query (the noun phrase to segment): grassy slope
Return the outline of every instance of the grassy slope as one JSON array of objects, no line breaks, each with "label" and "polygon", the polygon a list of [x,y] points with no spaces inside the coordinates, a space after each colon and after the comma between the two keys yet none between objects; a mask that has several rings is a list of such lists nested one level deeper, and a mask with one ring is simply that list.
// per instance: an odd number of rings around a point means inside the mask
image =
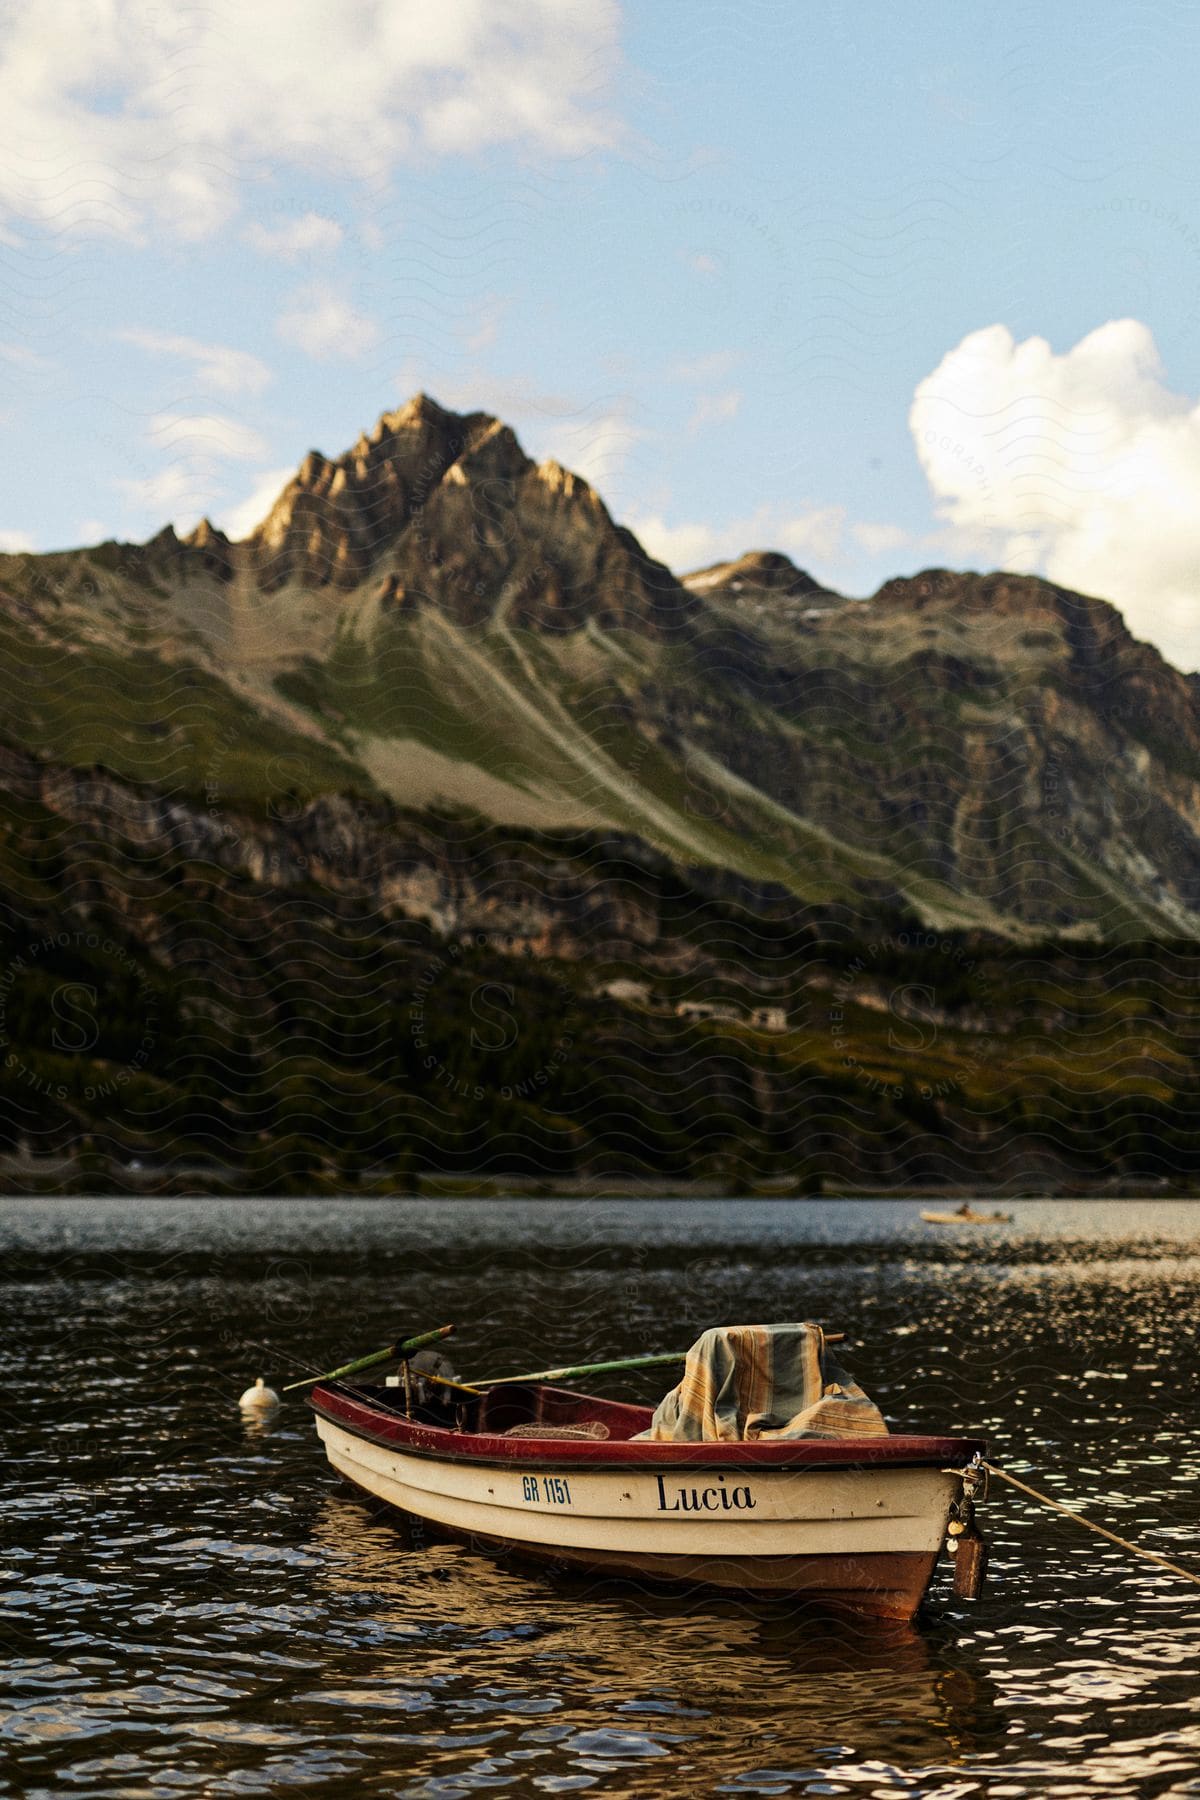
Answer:
[{"label": "grassy slope", "polygon": [[[70,1180],[100,1188],[131,1155],[174,1165],[211,1157],[242,1187],[296,1190],[379,1181],[403,1188],[419,1170],[558,1177],[575,1172],[883,1186],[906,1180],[1016,1178],[1049,1162],[1084,1179],[1200,1175],[1195,1133],[1200,969],[1186,947],[1094,952],[1033,945],[963,951],[956,931],[1012,925],[927,876],[916,839],[852,844],[728,770],[699,736],[707,714],[769,755],[829,749],[871,773],[872,751],[837,704],[793,718],[700,671],[690,651],[591,628],[565,638],[494,629],[468,636],[437,614],[381,616],[371,596],[283,590],[266,601],[248,584],[195,578],[184,591],[130,572],[119,551],[0,561],[0,711],[10,741],[74,766],[100,763],[198,805],[258,816],[283,795],[383,791],[458,811],[444,823],[463,859],[495,853],[558,866],[595,855],[576,840],[535,841],[532,828],[576,823],[646,838],[683,864],[711,864],[781,884],[821,908],[847,899],[864,920],[877,916],[863,886],[907,896],[955,954],[926,960],[888,936],[887,969],[773,931],[768,920],[701,904],[684,881],[661,886],[666,949],[650,974],[660,1009],[624,1008],[595,994],[596,967],[519,958],[483,944],[455,959],[427,928],[303,883],[284,893],[153,846],[107,845],[38,808],[0,795],[0,969],[26,965],[1,994],[0,1150],[22,1135],[37,1149],[84,1149]],[[1058,649],[985,630],[997,676],[974,695],[946,691],[874,752],[877,768],[958,754],[966,733],[999,731],[1029,703]],[[858,613],[834,623],[828,643],[782,640],[780,654],[903,686],[917,674],[922,644]],[[1129,882],[1028,827],[1013,836],[1015,856],[1074,864],[1073,893],[1128,936],[1166,923]],[[677,1019],[673,1004],[710,997],[783,1001],[792,1016],[786,1035]],[[94,988],[101,1036],[83,1053],[56,1043],[56,995]],[[507,990],[519,1029],[510,1053],[490,1055],[478,997]],[[895,993],[928,985],[941,1007],[933,1025],[896,1018]],[[651,687],[680,700],[680,730],[659,733]],[[487,816],[519,826],[498,849]],[[69,943],[28,954],[66,921]],[[645,903],[646,878],[630,871],[627,899]],[[648,974],[635,959],[603,973]],[[153,1051],[137,1060],[150,1021]]]},{"label": "grassy slope", "polygon": [[[687,650],[595,629],[561,638],[510,631],[500,620],[486,633],[464,633],[437,612],[381,616],[372,595],[283,590],[265,599],[247,582],[196,577],[172,591],[160,581],[132,577],[112,546],[102,552],[0,561],[0,590],[34,597],[37,617],[13,607],[0,623],[0,698],[10,740],[74,764],[101,763],[174,792],[265,803],[285,792],[385,791],[404,804],[444,805],[529,827],[608,826],[640,836],[682,863],[726,867],[782,885],[815,904],[863,902],[864,891],[893,892],[936,929],[981,927],[1030,936],[982,899],[956,891],[929,872],[923,847],[899,828],[889,841],[855,841],[852,817],[840,835],[735,775],[698,742],[657,737],[647,688],[667,689],[762,747],[762,758],[844,751],[848,768],[870,767],[871,751],[835,706],[798,722],[702,673]],[[941,757],[961,743],[965,724],[1001,721],[1045,675],[1045,656],[992,632],[996,680],[987,695],[944,694],[920,733],[901,730],[877,750],[878,759]],[[1116,934],[1176,928],[1128,882],[1029,829],[1026,857],[1053,859],[1057,888]],[[792,638],[780,650],[797,666],[840,660],[904,685],[902,628],[858,616],[835,619],[819,642]]]}]

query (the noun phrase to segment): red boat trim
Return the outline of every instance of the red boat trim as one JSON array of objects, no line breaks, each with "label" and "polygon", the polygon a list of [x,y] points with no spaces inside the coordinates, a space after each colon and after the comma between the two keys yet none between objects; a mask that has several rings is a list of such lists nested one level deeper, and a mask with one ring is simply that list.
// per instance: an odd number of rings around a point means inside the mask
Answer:
[{"label": "red boat trim", "polygon": [[[483,1466],[549,1464],[602,1469],[644,1469],[671,1465],[729,1470],[862,1468],[868,1466],[927,1467],[966,1463],[974,1453],[986,1454],[986,1443],[977,1439],[907,1435],[842,1440],[814,1439],[718,1443],[510,1438],[486,1433],[464,1433],[411,1421],[378,1407],[333,1384],[317,1384],[307,1398],[314,1412],[360,1439],[413,1456]],[[554,1388],[554,1395],[583,1402],[594,1398]]]}]

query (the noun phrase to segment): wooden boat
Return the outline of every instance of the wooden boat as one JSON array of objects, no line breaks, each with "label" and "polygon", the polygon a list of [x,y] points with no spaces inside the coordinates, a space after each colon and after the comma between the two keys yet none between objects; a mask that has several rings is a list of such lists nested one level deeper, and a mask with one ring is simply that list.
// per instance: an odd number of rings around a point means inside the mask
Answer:
[{"label": "wooden boat", "polygon": [[922,1211],[920,1216],[924,1222],[936,1224],[993,1224],[1013,1222],[1013,1215],[996,1211],[985,1213],[974,1211],[955,1210],[950,1212],[930,1211]]},{"label": "wooden boat", "polygon": [[457,1409],[415,1404],[408,1418],[400,1388],[321,1382],[308,1396],[331,1465],[358,1488],[459,1536],[549,1562],[611,1576],[688,1583],[753,1593],[800,1595],[815,1604],[890,1619],[911,1619],[931,1579],[963,1483],[959,1471],[985,1447],[972,1438],[896,1435],[865,1438],[689,1442],[634,1441],[650,1424],[652,1410],[539,1383],[502,1383]]}]

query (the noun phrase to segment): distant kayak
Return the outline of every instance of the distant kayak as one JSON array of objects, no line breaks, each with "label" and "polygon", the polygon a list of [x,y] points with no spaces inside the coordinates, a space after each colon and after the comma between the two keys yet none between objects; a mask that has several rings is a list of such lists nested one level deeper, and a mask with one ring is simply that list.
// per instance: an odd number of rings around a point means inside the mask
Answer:
[{"label": "distant kayak", "polygon": [[930,1211],[922,1211],[920,1216],[924,1222],[938,1224],[993,1224],[1013,1222],[1013,1215],[996,1211],[985,1213],[969,1209],[948,1212]]}]

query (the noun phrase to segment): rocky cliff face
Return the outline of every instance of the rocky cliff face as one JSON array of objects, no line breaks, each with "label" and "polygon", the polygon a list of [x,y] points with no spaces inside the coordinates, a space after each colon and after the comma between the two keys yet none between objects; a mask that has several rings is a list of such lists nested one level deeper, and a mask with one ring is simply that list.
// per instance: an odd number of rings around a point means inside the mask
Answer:
[{"label": "rocky cliff face", "polygon": [[[702,940],[681,938],[666,915],[661,892],[679,884],[670,862],[638,839],[607,834],[512,835],[478,822],[400,813],[384,800],[332,794],[264,814],[205,805],[118,778],[103,768],[79,769],[50,764],[0,746],[0,792],[27,818],[29,806],[46,815],[56,858],[70,869],[60,901],[61,915],[88,917],[98,901],[123,913],[138,938],[158,936],[154,896],[119,880],[123,860],[189,866],[191,880],[246,878],[269,914],[272,898],[317,890],[334,917],[340,900],[381,921],[419,921],[441,937],[467,936],[503,951],[569,960],[628,957],[676,970],[714,965],[713,951]],[[734,908],[780,933],[803,934],[806,922],[794,896],[782,887],[748,881],[731,872],[695,869],[685,879],[693,907]]]},{"label": "rocky cliff face", "polygon": [[1194,683],[1132,637],[1114,607],[1034,578],[931,570],[887,583],[868,601],[806,592],[799,603],[780,601],[790,585],[777,574],[771,590],[746,579],[746,559],[703,580],[715,627],[706,642],[707,662],[756,705],[768,707],[781,724],[767,755],[720,721],[674,716],[730,767],[830,833],[885,851],[906,870],[909,893],[924,878],[986,898],[1002,913],[1062,928],[1086,913],[1108,918],[1140,897],[1168,928],[1193,933],[1200,910],[1200,716]]}]

